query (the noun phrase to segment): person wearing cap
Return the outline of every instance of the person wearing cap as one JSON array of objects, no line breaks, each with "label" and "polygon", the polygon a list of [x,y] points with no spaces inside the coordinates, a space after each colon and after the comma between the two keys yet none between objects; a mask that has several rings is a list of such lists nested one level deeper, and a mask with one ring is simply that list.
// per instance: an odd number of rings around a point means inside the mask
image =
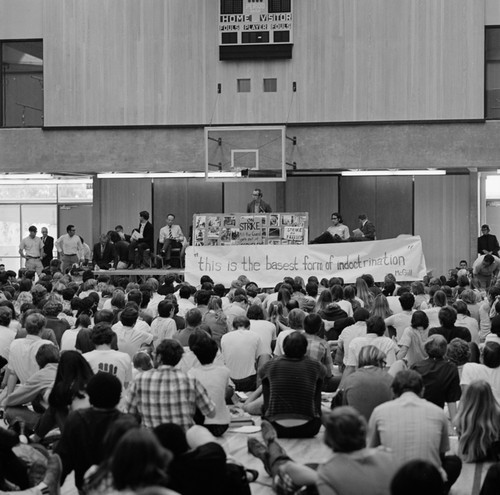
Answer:
[{"label": "person wearing cap", "polygon": [[127,415],[116,409],[121,397],[122,387],[120,380],[115,376],[106,372],[99,372],[90,379],[86,389],[91,407],[72,411],[68,417],[59,442],[54,450],[62,459],[62,471],[61,486],[68,474],[74,471],[75,486],[82,491],[85,471],[93,465],[98,465],[103,459],[103,440],[111,425],[118,419]]},{"label": "person wearing cap", "polygon": [[36,271],[37,275],[40,276],[43,269],[43,265],[41,260],[44,253],[42,240],[36,236],[37,232],[36,226],[32,225],[29,228],[29,235],[22,240],[19,246],[19,253],[21,257],[26,259],[26,270]]},{"label": "person wearing cap", "polygon": [[490,254],[498,257],[500,248],[499,243],[496,236],[490,233],[489,225],[485,224],[481,226],[481,235],[478,239],[478,246],[477,250],[479,255],[483,255]]}]

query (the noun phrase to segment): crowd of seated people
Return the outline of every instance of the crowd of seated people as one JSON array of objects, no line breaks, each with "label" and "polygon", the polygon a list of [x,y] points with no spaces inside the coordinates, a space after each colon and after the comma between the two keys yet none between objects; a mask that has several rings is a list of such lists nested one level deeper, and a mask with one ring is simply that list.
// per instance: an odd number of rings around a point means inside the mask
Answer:
[{"label": "crowd of seated people", "polygon": [[[0,363],[3,369],[0,402],[7,428],[0,433],[0,490],[58,494],[59,486],[72,471],[76,488],[85,493],[248,493],[248,483],[259,474],[232,466],[218,439],[230,433],[230,405],[246,395],[240,409],[261,418],[263,442],[252,436],[247,444],[250,453],[261,459],[278,493],[351,494],[370,484],[381,494],[415,493],[416,488],[432,493],[447,493],[460,475],[463,462],[500,461],[500,284],[486,291],[475,288],[473,281],[458,280],[452,288],[441,277],[405,284],[390,274],[378,285],[369,273],[346,285],[341,278],[285,278],[272,289],[264,291],[242,274],[227,288],[204,275],[196,288],[171,275],[139,284],[108,272],[74,271],[64,274],[55,269],[37,278],[34,272],[0,272]],[[277,440],[283,438],[313,438],[323,427],[325,443],[335,455],[314,469],[292,460]],[[16,445],[23,442],[48,445],[42,475],[34,476],[38,464],[22,459]],[[492,493],[500,472],[500,463],[491,465],[482,493]],[[450,434],[458,436],[456,452],[450,452]]]}]

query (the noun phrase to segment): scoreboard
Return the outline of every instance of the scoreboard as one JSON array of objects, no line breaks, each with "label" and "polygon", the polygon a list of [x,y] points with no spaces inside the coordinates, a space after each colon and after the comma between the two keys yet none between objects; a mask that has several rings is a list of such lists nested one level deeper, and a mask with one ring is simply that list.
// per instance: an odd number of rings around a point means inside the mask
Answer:
[{"label": "scoreboard", "polygon": [[220,0],[219,23],[219,50],[220,60],[229,60],[277,58],[291,58],[293,45],[293,19],[292,0]]}]

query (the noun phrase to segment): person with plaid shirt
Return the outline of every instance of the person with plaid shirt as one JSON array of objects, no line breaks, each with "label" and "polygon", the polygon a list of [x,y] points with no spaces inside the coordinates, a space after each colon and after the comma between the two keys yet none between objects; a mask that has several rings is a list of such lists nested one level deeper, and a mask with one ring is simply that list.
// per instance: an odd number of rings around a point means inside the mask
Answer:
[{"label": "person with plaid shirt", "polygon": [[214,417],[216,413],[215,405],[208,395],[206,390],[200,382],[174,367],[179,363],[184,351],[182,347],[177,341],[170,339],[165,339],[158,346],[156,350],[155,362],[156,368],[143,372],[133,381],[127,398],[124,405],[124,411],[141,416],[143,425],[151,429],[164,423],[175,423],[187,430],[194,425],[194,416],[197,408],[207,417]]}]

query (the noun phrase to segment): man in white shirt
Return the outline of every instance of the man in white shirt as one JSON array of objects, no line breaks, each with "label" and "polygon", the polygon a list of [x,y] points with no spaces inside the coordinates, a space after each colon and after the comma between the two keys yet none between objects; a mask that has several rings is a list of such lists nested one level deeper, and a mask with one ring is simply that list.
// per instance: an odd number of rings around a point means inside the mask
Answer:
[{"label": "man in white shirt", "polygon": [[165,268],[167,269],[171,268],[170,264],[171,252],[172,248],[180,248],[182,257],[187,246],[187,241],[179,225],[174,224],[175,215],[171,213],[167,215],[166,222],[166,226],[160,229],[159,237],[159,241],[162,246],[161,253],[164,257],[167,264]]},{"label": "man in white shirt", "polygon": [[[396,340],[398,341],[402,336],[405,329],[410,326],[411,322],[411,318],[413,313],[413,306],[415,302],[415,298],[413,294],[409,292],[405,292],[399,297],[399,301],[403,310],[401,313],[397,313],[392,315],[385,319],[385,323],[387,327],[394,327],[396,334]],[[388,335],[391,335],[390,331]]]},{"label": "man in white shirt", "polygon": [[231,373],[231,378],[235,385],[237,391],[250,391],[255,390],[256,386],[257,371],[270,357],[267,353],[261,339],[256,333],[250,331],[250,320],[245,316],[237,316],[233,321],[233,326],[234,330],[223,335],[221,339],[221,349],[225,364],[229,369]]},{"label": "man in white shirt", "polygon": [[126,353],[111,349],[111,344],[113,339],[114,333],[109,324],[105,322],[101,322],[96,325],[91,332],[91,340],[95,346],[95,350],[88,352],[83,355],[90,365],[94,373],[103,372],[107,372],[117,377],[122,384],[124,391],[132,379],[132,361],[130,356]]},{"label": "man in white shirt", "polygon": [[42,240],[36,236],[37,232],[36,226],[32,225],[29,228],[29,235],[22,240],[19,247],[19,253],[21,257],[26,259],[26,269],[31,270],[36,272],[39,277],[42,272],[43,266],[41,259],[44,253]]},{"label": "man in white shirt", "polygon": [[151,333],[138,329],[136,323],[138,323],[139,312],[136,308],[129,306],[122,311],[120,315],[120,322],[112,326],[112,330],[117,334],[117,342],[118,350],[127,353],[132,359],[136,352],[140,349],[143,344],[151,344],[153,340],[153,336]]},{"label": "man in white shirt", "polygon": [[66,229],[67,233],[59,237],[55,243],[55,245],[62,263],[61,269],[63,273],[74,264],[78,264],[80,261],[84,261],[83,245],[79,236],[75,235],[76,229],[74,225],[68,225]]},{"label": "man in white shirt", "polygon": [[348,361],[349,345],[354,338],[365,336],[367,332],[367,327],[366,322],[370,315],[369,311],[364,308],[358,308],[354,313],[355,324],[344,328],[339,337],[338,342],[337,359],[341,359],[338,356],[343,354],[343,362],[346,366]]},{"label": "man in white shirt", "polygon": [[372,345],[385,353],[387,366],[391,366],[396,360],[396,354],[399,349],[396,343],[390,338],[384,336],[386,328],[383,318],[379,316],[372,316],[367,321],[367,332],[365,336],[357,337],[352,340],[349,345],[348,356],[346,364],[346,370],[344,376],[353,371],[358,365],[358,361],[359,353],[363,346]]},{"label": "man in white shirt", "polygon": [[53,345],[52,341],[41,339],[40,334],[44,328],[46,320],[42,314],[38,313],[34,313],[27,317],[25,323],[27,334],[26,338],[16,339],[10,344],[7,369],[8,376],[6,397],[8,397],[15,387],[18,381],[22,384],[25,384],[27,380],[39,370],[39,366],[36,361],[36,354],[38,350],[42,345],[47,344]]}]

